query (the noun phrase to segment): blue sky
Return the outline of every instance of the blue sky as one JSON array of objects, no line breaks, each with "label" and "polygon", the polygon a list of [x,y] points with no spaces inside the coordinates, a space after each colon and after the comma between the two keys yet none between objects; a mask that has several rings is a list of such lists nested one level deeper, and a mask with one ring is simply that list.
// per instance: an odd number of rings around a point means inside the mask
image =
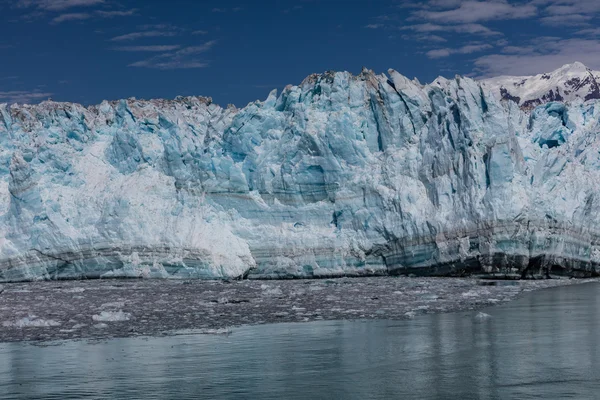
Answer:
[{"label": "blue sky", "polygon": [[0,0],[0,102],[37,102],[48,99],[94,104],[106,99],[174,97],[178,95],[210,95],[218,104],[243,106],[253,100],[265,98],[271,89],[299,83],[309,74],[329,70],[346,70],[358,74],[363,65],[380,73],[392,68],[407,76],[427,83],[439,75],[452,76],[459,74],[473,76],[516,75],[546,72],[571,62],[580,61],[593,69],[600,69],[600,0],[434,0],[412,1],[377,0],[371,1],[311,0],[284,1],[100,0]]}]

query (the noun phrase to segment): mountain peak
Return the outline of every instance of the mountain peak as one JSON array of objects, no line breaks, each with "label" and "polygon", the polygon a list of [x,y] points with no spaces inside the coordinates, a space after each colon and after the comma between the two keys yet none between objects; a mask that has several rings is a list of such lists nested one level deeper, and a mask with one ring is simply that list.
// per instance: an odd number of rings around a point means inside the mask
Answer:
[{"label": "mountain peak", "polygon": [[600,99],[600,72],[593,71],[580,62],[574,62],[565,65],[551,72],[530,76],[504,76],[482,80],[483,85],[490,89],[500,100],[514,101],[523,109],[528,110],[545,103],[555,101],[568,102],[578,100]]},{"label": "mountain peak", "polygon": [[591,70],[582,63],[577,61],[576,62],[568,64],[563,65],[561,68],[557,69],[554,73],[559,72],[584,73]]}]

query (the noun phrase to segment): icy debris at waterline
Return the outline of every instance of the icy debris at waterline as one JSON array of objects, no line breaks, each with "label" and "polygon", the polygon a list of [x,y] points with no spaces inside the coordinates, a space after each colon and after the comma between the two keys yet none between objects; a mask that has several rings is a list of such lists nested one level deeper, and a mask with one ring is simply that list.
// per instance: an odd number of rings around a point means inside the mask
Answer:
[{"label": "icy debris at waterline", "polygon": [[[477,279],[447,278],[365,277],[360,279],[344,278],[321,280],[281,280],[265,282],[252,280],[226,282],[210,280],[126,280],[122,281],[106,280],[32,282],[6,284],[6,290],[0,298],[0,322],[11,322],[0,329],[0,342],[13,341],[44,341],[62,339],[195,334],[235,334],[233,328],[241,325],[328,320],[380,319],[402,320],[415,318],[424,314],[480,309],[511,300],[523,292],[584,282],[589,280],[561,279],[517,281],[510,285],[482,285]],[[56,321],[61,326],[14,326],[13,321],[33,315],[38,319]],[[93,315],[102,315],[108,308],[114,313],[127,313],[129,320],[98,321],[91,319]],[[78,293],[75,288],[85,288],[84,293]],[[26,293],[23,288],[32,289]]]},{"label": "icy debris at waterline", "polygon": [[475,272],[519,276],[567,274],[577,276],[596,275],[600,259],[600,169],[597,100],[544,104],[526,113],[515,102],[498,100],[476,81],[466,78],[440,79],[424,86],[391,70],[384,76],[365,70],[357,76],[342,71],[310,76],[298,86],[290,86],[242,109],[221,108],[206,98],[189,97],[172,100],[122,100],[85,108],[79,104],[46,102],[36,106],[0,105],[0,281],[116,277],[197,278],[264,278],[354,276],[385,274],[464,275]]},{"label": "icy debris at waterline", "polygon": [[47,320],[39,318],[34,315],[30,315],[19,319],[13,322],[9,321],[5,321],[2,325],[6,328],[11,327],[21,328],[38,327],[38,328],[43,327],[53,327],[60,326],[60,323],[51,319]]},{"label": "icy debris at waterline", "polygon": [[95,321],[110,322],[121,321],[128,321],[131,317],[131,313],[125,313],[121,310],[117,311],[103,311],[97,315],[93,315],[92,318]]}]

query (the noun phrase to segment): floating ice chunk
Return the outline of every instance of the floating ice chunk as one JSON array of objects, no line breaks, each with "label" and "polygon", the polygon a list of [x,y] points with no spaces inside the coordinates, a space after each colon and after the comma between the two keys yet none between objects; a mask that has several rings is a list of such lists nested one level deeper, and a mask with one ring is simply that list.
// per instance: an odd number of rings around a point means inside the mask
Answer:
[{"label": "floating ice chunk", "polygon": [[428,301],[434,301],[438,299],[439,297],[438,295],[430,293],[424,293],[419,296],[420,298],[420,299]]},{"label": "floating ice chunk", "polygon": [[121,310],[117,311],[103,311],[98,315],[93,315],[92,318],[95,321],[113,322],[120,321],[128,321],[131,317],[131,313],[126,313]]},{"label": "floating ice chunk", "polygon": [[99,329],[103,329],[108,327],[108,325],[104,323],[100,323],[93,325],[94,328]]},{"label": "floating ice chunk", "polygon": [[80,287],[75,287],[77,288],[63,289],[65,290],[61,290],[66,293],[81,293],[85,291],[85,289]]},{"label": "floating ice chunk", "polygon": [[13,322],[7,321],[3,323],[3,327],[8,327],[25,328],[32,327],[50,327],[61,326],[60,322],[53,320],[46,320],[38,318],[34,315],[30,315],[28,316]]},{"label": "floating ice chunk", "polygon": [[492,316],[486,313],[482,312],[478,312],[475,316],[474,318],[477,320],[486,320],[492,318]]},{"label": "floating ice chunk", "polygon": [[276,287],[272,287],[268,285],[261,285],[261,289],[263,290],[263,295],[268,296],[279,296],[283,294],[282,290],[280,288]]},{"label": "floating ice chunk", "polygon": [[123,302],[111,302],[107,303],[103,303],[100,307],[102,309],[112,308],[117,309],[121,309],[124,307],[125,303]]}]

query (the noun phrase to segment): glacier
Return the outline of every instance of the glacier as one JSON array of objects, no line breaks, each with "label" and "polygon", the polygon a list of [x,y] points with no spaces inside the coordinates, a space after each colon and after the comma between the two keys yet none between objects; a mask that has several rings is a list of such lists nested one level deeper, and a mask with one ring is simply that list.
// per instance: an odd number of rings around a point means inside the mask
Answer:
[{"label": "glacier", "polygon": [[530,110],[496,96],[485,84],[469,78],[439,79],[425,86],[390,69],[385,75],[365,69],[357,76],[344,71],[316,74],[241,109],[220,107],[206,97],[179,97],[173,100],[120,100],[89,106],[48,101],[37,105],[0,105],[0,282],[52,279],[130,277],[227,279],[356,276],[393,274],[440,275],[498,274],[591,276],[598,273],[600,265],[600,180],[599,99],[544,103]]}]

